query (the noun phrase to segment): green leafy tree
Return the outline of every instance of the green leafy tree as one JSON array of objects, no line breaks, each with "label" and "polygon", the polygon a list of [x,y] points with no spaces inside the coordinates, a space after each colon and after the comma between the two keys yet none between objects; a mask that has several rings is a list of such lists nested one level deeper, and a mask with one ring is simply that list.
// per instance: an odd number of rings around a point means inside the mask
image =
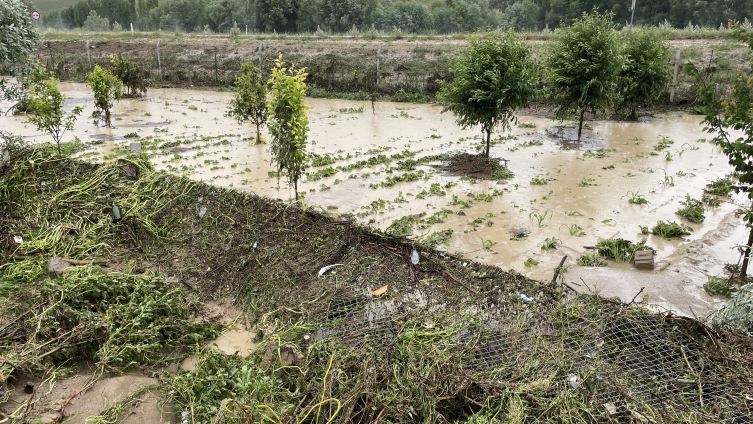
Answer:
[{"label": "green leafy tree", "polygon": [[111,56],[110,59],[112,67],[111,71],[118,79],[122,81],[123,85],[127,88],[127,92],[126,96],[132,97],[139,96],[146,96],[147,90],[146,81],[147,75],[144,69],[134,62],[122,58],[118,56]]},{"label": "green leafy tree", "polygon": [[83,28],[88,31],[92,31],[101,32],[110,31],[110,22],[108,18],[99,15],[96,10],[91,10],[86,20],[84,21]]},{"label": "green leafy tree", "polygon": [[590,14],[585,14],[570,27],[557,30],[546,61],[548,70],[547,77],[547,85],[550,92],[550,99],[557,109],[556,116],[560,119],[566,119],[574,113],[579,114],[578,141],[581,137],[584,115],[587,110],[600,111],[607,116],[617,97],[616,83],[624,62],[611,13],[601,14],[595,11]]},{"label": "green leafy tree", "polygon": [[528,103],[538,95],[535,65],[531,58],[531,52],[524,41],[517,39],[513,33],[509,31],[503,34],[490,33],[483,37],[472,37],[469,48],[451,60],[450,69],[454,77],[451,82],[440,81],[441,88],[437,98],[446,105],[442,112],[450,111],[455,115],[457,123],[464,129],[479,124],[486,134],[486,147],[485,156],[489,158],[491,133],[500,125],[503,130],[510,129],[510,123],[515,121],[514,113],[517,109],[527,107]]},{"label": "green leafy tree", "polygon": [[537,24],[540,20],[541,10],[532,0],[521,0],[507,7],[502,17],[502,21],[517,31],[526,30],[535,30]]},{"label": "green leafy tree", "polygon": [[[698,95],[704,106],[704,117],[705,130],[715,136],[712,140],[728,158],[729,163],[734,169],[739,182],[732,187],[735,192],[746,194],[749,200],[753,200],[753,81],[747,73],[741,70],[731,84],[718,85],[707,71],[697,69],[690,63],[685,63],[684,71],[695,74],[699,86]],[[745,208],[742,215],[747,227],[752,228],[745,249],[743,262],[740,275],[746,276],[753,243],[753,210]],[[734,35],[753,49],[753,33],[744,30],[735,25]]]},{"label": "green leafy tree", "polygon": [[618,90],[621,98],[616,107],[617,116],[623,119],[633,120],[637,119],[637,111],[640,106],[651,107],[667,92],[671,81],[671,74],[667,65],[670,56],[669,47],[657,30],[637,30],[628,41],[624,50],[625,64],[618,81]]},{"label": "green leafy tree", "polygon": [[247,62],[242,65],[241,70],[241,75],[236,79],[235,84],[237,89],[236,93],[230,103],[230,110],[229,115],[234,118],[241,124],[248,121],[256,126],[256,143],[261,142],[260,127],[266,124],[268,116],[267,101],[266,102],[267,91],[266,86],[258,72],[258,68],[251,62]]},{"label": "green leafy tree", "polygon": [[271,87],[269,108],[270,118],[269,131],[272,137],[271,147],[272,161],[276,163],[279,174],[287,177],[289,182],[293,184],[297,201],[298,199],[297,185],[305,170],[307,159],[306,151],[308,124],[307,108],[304,102],[306,85],[305,80],[307,75],[305,69],[295,69],[292,64],[288,68],[280,56],[275,62],[269,82]]},{"label": "green leafy tree", "polygon": [[114,75],[108,70],[104,70],[98,65],[96,65],[94,71],[87,75],[87,85],[93,89],[95,101],[95,109],[91,116],[95,119],[95,124],[101,121],[107,126],[111,126],[111,109],[115,100],[120,100],[122,96],[122,89],[123,83]]},{"label": "green leafy tree", "polygon": [[28,108],[29,111],[28,120],[37,127],[38,130],[50,135],[57,145],[59,153],[61,153],[60,142],[65,132],[72,129],[77,116],[82,112],[82,108],[77,106],[70,113],[66,115],[63,110],[65,102],[64,98],[58,88],[58,80],[50,74],[46,80],[37,82],[31,85]]},{"label": "green leafy tree", "polygon": [[18,0],[3,0],[0,4],[0,63],[4,62],[15,63],[22,62],[34,48],[38,41],[40,36],[31,21],[30,13],[26,7]]}]

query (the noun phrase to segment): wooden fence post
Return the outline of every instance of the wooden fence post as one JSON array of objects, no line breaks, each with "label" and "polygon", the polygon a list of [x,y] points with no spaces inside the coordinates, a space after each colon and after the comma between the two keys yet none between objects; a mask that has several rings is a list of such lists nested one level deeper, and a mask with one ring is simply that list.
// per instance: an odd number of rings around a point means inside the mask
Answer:
[{"label": "wooden fence post", "polygon": [[163,75],[161,66],[161,62],[160,49],[161,39],[158,39],[156,50],[157,50],[158,61],[159,73],[161,81],[163,79]]},{"label": "wooden fence post", "polygon": [[677,85],[678,73],[679,69],[680,53],[680,49],[678,49],[676,53],[675,60],[675,65],[673,81],[672,87],[670,95],[670,103],[674,102],[675,93]]},{"label": "wooden fence post", "polygon": [[379,46],[377,53],[376,71],[377,75],[376,81],[377,85],[378,86],[380,82],[380,55],[382,46]]},{"label": "wooden fence post", "polygon": [[87,40],[86,45],[86,47],[88,59],[90,70],[92,69],[92,65],[90,51],[90,40]]}]

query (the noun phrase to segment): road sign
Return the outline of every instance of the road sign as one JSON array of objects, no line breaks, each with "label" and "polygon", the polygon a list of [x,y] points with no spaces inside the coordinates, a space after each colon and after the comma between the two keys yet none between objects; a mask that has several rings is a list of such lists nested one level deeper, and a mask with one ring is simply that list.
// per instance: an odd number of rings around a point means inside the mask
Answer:
[{"label": "road sign", "polygon": [[634,12],[636,4],[636,0],[632,0],[632,9]]},{"label": "road sign", "polygon": [[40,14],[39,12],[35,10],[31,14],[32,19],[35,20],[39,20],[41,15]]}]

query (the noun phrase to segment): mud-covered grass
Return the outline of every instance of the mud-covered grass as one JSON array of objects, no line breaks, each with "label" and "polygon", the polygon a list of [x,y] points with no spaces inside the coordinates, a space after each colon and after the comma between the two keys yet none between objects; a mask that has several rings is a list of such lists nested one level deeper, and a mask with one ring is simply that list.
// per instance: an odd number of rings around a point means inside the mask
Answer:
[{"label": "mud-covered grass", "polygon": [[450,175],[462,176],[475,179],[494,180],[504,180],[514,178],[513,172],[507,168],[507,163],[502,159],[492,157],[488,158],[483,155],[476,155],[465,153],[459,153],[446,158],[446,162],[437,166],[438,169]]},{"label": "mud-covered grass", "polygon": [[[332,216],[301,206],[225,189],[153,171],[144,156],[132,155],[110,164],[90,165],[41,148],[14,152],[10,165],[0,171],[0,230],[3,265],[0,270],[0,329],[3,336],[3,381],[41,375],[51,368],[72,370],[83,361],[95,362],[100,376],[135,369],[155,370],[194,351],[200,357],[196,370],[162,374],[160,390],[188,422],[340,423],[493,421],[592,422],[651,420],[655,422],[706,422],[708,417],[742,418],[750,407],[753,345],[748,338],[715,331],[694,320],[654,314],[593,295],[570,296],[561,284],[533,281],[515,273],[480,264],[433,249],[429,244],[359,226],[347,216]],[[249,356],[227,355],[201,344],[222,327],[194,321],[204,299],[232,297],[245,311],[238,320],[255,329],[259,348]],[[46,279],[46,263],[53,256],[94,263],[67,268],[59,279]],[[112,224],[113,203],[121,210],[123,221]],[[119,409],[109,409],[110,421]]]}]

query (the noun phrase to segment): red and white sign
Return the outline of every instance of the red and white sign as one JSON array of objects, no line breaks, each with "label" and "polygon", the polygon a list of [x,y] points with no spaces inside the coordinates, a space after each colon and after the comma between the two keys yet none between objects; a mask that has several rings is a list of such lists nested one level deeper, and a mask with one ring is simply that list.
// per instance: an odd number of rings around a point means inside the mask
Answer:
[{"label": "red and white sign", "polygon": [[41,15],[40,14],[39,12],[35,10],[31,14],[32,19],[35,20],[39,20]]},{"label": "red and white sign", "polygon": [[636,2],[636,0],[632,0],[632,10],[635,10]]}]

